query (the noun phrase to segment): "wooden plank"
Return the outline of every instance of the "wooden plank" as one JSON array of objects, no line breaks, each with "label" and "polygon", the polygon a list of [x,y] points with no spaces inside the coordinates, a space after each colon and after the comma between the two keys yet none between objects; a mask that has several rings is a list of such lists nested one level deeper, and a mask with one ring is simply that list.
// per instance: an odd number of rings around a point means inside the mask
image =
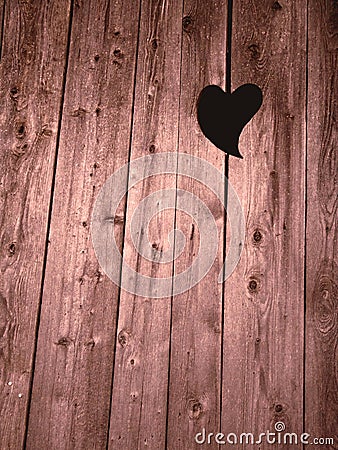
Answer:
[{"label": "wooden plank", "polygon": [[[139,18],[139,1],[74,1],[70,51],[55,189],[48,256],[43,297],[27,448],[84,449],[105,449],[108,435],[111,382],[115,341],[118,288],[102,272],[91,243],[90,222],[94,202],[101,187],[114,171],[127,162],[128,158],[132,112],[135,65]],[[116,223],[116,239],[121,247],[124,220],[123,215]]]},{"label": "wooden plank", "polygon": [[[118,343],[116,348],[109,449],[145,448],[152,449],[165,448],[170,326],[170,298],[152,298],[157,292],[154,283],[151,283],[142,296],[124,291],[121,292],[118,328]],[[156,170],[158,163],[156,157],[164,152],[176,153],[178,137],[178,122],[180,78],[182,0],[143,0],[141,6],[140,43],[138,57],[135,107],[131,159],[146,155],[154,155],[149,165]],[[170,252],[167,241],[168,233],[174,228],[174,210],[159,212],[149,224],[149,239],[143,239],[142,231],[137,240],[139,252],[134,248],[129,230],[133,213],[143,198],[156,192],[158,204],[162,205],[166,202],[167,194],[162,190],[172,188],[175,195],[176,179],[175,175],[159,175],[144,180],[129,191],[124,252],[124,261],[133,269],[143,275],[153,278],[170,278],[172,274],[172,263],[164,263],[163,255],[166,250]],[[150,262],[139,256],[151,244],[156,254]],[[147,233],[147,223],[138,225]],[[142,218],[148,215],[145,209],[142,214]],[[121,278],[128,277],[124,270]]]},{"label": "wooden plank", "polygon": [[[170,378],[170,389],[168,423],[168,449],[191,449],[202,447],[194,441],[195,435],[205,427],[214,430],[219,429],[220,410],[221,362],[222,292],[222,284],[218,283],[218,278],[223,262],[223,243],[224,209],[210,189],[210,180],[206,179],[205,186],[185,176],[178,176],[178,187],[194,194],[209,208],[216,222],[219,237],[210,235],[210,240],[216,243],[216,259],[209,272],[194,288],[173,297]],[[225,88],[225,44],[227,13],[227,1],[208,1],[201,2],[184,1],[182,68],[180,118],[179,152],[199,157],[216,167],[219,171],[224,172],[225,154],[213,146],[203,135],[197,122],[197,101],[201,90],[208,84],[215,84]],[[197,254],[201,238],[200,231],[204,221],[203,213],[199,212],[194,219],[177,210],[176,228],[182,231],[186,238],[186,247],[180,258],[175,261],[175,276],[188,269],[200,258],[198,263],[201,271],[201,262],[206,256]],[[197,210],[197,203],[192,199],[183,205],[183,211]],[[206,178],[206,173],[202,169],[201,176]],[[215,443],[209,449],[219,448]],[[174,280],[174,290],[178,287]]]},{"label": "wooden plank", "polygon": [[305,430],[313,436],[335,438],[335,443],[324,448],[338,449],[337,422],[338,409],[337,392],[337,341],[338,337],[337,314],[338,285],[337,246],[337,132],[335,117],[337,113],[338,74],[338,58],[337,51],[338,37],[337,4],[333,1],[324,0],[317,2],[309,1],[308,80],[308,111],[307,206],[306,261],[306,296],[307,300],[306,317],[306,339]]},{"label": "wooden plank", "polygon": [[0,123],[1,134],[0,195],[1,282],[0,293],[0,443],[1,449],[21,449],[24,441],[27,409],[29,401],[36,328],[40,299],[41,281],[43,270],[49,207],[53,174],[66,53],[69,22],[70,1],[51,1],[47,7],[45,2],[20,2],[6,1],[6,11],[4,27],[6,34],[3,44],[0,71],[0,96],[1,100]]},{"label": "wooden plank", "polygon": [[[303,432],[303,360],[304,258],[304,213],[306,89],[306,8],[298,2],[255,0],[234,2],[232,49],[232,90],[245,83],[256,83],[263,91],[263,107],[243,132],[239,145],[244,160],[229,158],[229,179],[239,195],[245,212],[247,233],[245,247],[240,263],[225,285],[222,429],[224,433],[252,432],[256,436],[269,430],[273,432],[276,421],[284,422],[287,432]],[[272,446],[263,441],[262,449]]]},{"label": "wooden plank", "polygon": [[0,62],[1,62],[3,47],[4,34],[5,16],[5,0],[0,0]]}]

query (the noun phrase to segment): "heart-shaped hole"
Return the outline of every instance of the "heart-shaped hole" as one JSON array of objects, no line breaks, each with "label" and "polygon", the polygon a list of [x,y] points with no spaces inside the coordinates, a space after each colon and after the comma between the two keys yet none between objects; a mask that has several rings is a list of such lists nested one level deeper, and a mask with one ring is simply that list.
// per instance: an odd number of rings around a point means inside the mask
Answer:
[{"label": "heart-shaped hole", "polygon": [[201,129],[205,136],[217,147],[230,155],[242,158],[238,148],[238,143],[240,135],[244,127],[258,111],[262,103],[263,98],[261,89],[257,86],[253,84],[246,84],[239,87],[232,93],[224,92],[219,86],[213,85],[206,86],[201,92],[198,101],[197,109],[198,111],[198,121]]}]

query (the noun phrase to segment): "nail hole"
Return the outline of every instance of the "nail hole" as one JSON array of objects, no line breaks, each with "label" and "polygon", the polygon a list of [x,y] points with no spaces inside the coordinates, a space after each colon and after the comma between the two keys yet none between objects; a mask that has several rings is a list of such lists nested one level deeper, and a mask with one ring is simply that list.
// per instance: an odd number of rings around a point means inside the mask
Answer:
[{"label": "nail hole", "polygon": [[16,247],[15,243],[11,243],[9,246],[9,255],[12,256],[14,255],[16,251]]},{"label": "nail hole", "polygon": [[91,349],[91,350],[95,347],[95,343],[94,339],[90,339],[89,341],[84,344],[85,346],[86,347]]},{"label": "nail hole", "polygon": [[15,99],[18,95],[18,88],[16,87],[12,87],[10,90],[10,96]]},{"label": "nail hole", "polygon": [[72,342],[72,340],[68,337],[64,337],[60,338],[57,342],[56,345],[68,347]]},{"label": "nail hole", "polygon": [[18,138],[22,138],[24,136],[25,132],[25,128],[24,123],[20,123],[18,126],[17,131],[17,136]]}]

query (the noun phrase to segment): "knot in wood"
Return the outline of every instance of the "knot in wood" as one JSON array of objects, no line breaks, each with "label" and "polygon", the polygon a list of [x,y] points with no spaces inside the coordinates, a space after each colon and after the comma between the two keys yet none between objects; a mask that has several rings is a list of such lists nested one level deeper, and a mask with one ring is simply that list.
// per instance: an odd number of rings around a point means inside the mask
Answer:
[{"label": "knot in wood", "polygon": [[203,406],[201,402],[195,399],[189,401],[188,411],[190,419],[195,420],[197,420],[201,415],[203,411]]},{"label": "knot in wood", "polygon": [[119,343],[123,348],[127,346],[128,342],[129,335],[125,330],[121,330],[118,335],[118,341]]},{"label": "knot in wood", "polygon": [[282,8],[281,4],[277,1],[275,1],[272,6],[272,9],[276,11],[279,10],[283,9]]},{"label": "knot in wood", "polygon": [[260,54],[259,46],[255,44],[251,44],[248,48],[251,53],[252,58],[257,59],[259,58]]},{"label": "knot in wood", "polygon": [[327,271],[327,273],[321,273],[317,278],[313,297],[316,299],[315,304],[315,322],[317,330],[323,335],[331,335],[335,333],[336,325],[337,297],[338,299],[338,287],[335,281],[333,272],[331,273]]},{"label": "knot in wood", "polygon": [[280,413],[283,411],[283,406],[280,404],[276,404],[275,407],[275,412]]},{"label": "knot in wood", "polygon": [[253,293],[255,293],[258,289],[258,281],[255,279],[251,279],[249,282],[248,287],[249,291]]},{"label": "knot in wood", "polygon": [[191,17],[190,16],[186,16],[184,17],[182,22],[184,31],[188,31],[190,30],[192,26],[192,22],[193,22]]},{"label": "knot in wood", "polygon": [[260,243],[263,237],[261,232],[257,228],[257,231],[256,229],[253,235],[253,239],[255,243]]},{"label": "knot in wood", "polygon": [[151,42],[151,46],[154,51],[156,51],[158,47],[158,43],[157,39],[153,39]]}]

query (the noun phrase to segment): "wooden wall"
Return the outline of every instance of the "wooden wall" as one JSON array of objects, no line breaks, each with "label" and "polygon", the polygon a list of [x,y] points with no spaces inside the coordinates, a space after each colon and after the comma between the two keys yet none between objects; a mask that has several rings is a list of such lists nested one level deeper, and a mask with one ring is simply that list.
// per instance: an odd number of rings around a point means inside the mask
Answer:
[{"label": "wooden wall", "polygon": [[[257,436],[283,421],[287,432],[308,433],[313,437],[335,437],[321,448],[338,449],[337,430],[337,216],[337,80],[338,8],[336,0],[202,0],[0,0],[0,245],[0,449],[171,449],[220,448],[216,442],[203,446],[194,441],[200,431],[231,433],[252,432]],[[96,198],[109,176],[125,164],[145,155],[152,157],[162,153],[191,154],[209,162],[228,177],[241,200],[246,222],[246,238],[240,263],[224,284],[218,283],[231,233],[223,207],[207,186],[175,173],[148,177],[128,191],[131,174],[121,180],[126,192],[113,222],[116,240],[124,259],[134,270],[154,278],[174,277],[194,262],[200,242],[198,223],[183,211],[173,209],[161,212],[152,220],[148,238],[156,251],[169,250],[168,233],[176,227],[186,235],[186,248],[173,263],[159,264],[139,257],[129,230],[135,208],[147,196],[159,191],[159,203],[165,198],[165,189],[185,189],[201,199],[211,211],[218,229],[218,247],[214,264],[203,280],[186,292],[164,298],[141,297],[118,288],[104,272],[95,254],[91,236],[91,218]],[[244,83],[255,83],[263,90],[263,106],[244,130],[239,143],[243,161],[226,155],[207,140],[198,127],[196,105],[200,91],[210,83],[232,91]],[[276,444],[273,448],[294,449],[291,444]],[[121,267],[120,279],[127,275]],[[272,448],[265,442],[259,448]]]}]

